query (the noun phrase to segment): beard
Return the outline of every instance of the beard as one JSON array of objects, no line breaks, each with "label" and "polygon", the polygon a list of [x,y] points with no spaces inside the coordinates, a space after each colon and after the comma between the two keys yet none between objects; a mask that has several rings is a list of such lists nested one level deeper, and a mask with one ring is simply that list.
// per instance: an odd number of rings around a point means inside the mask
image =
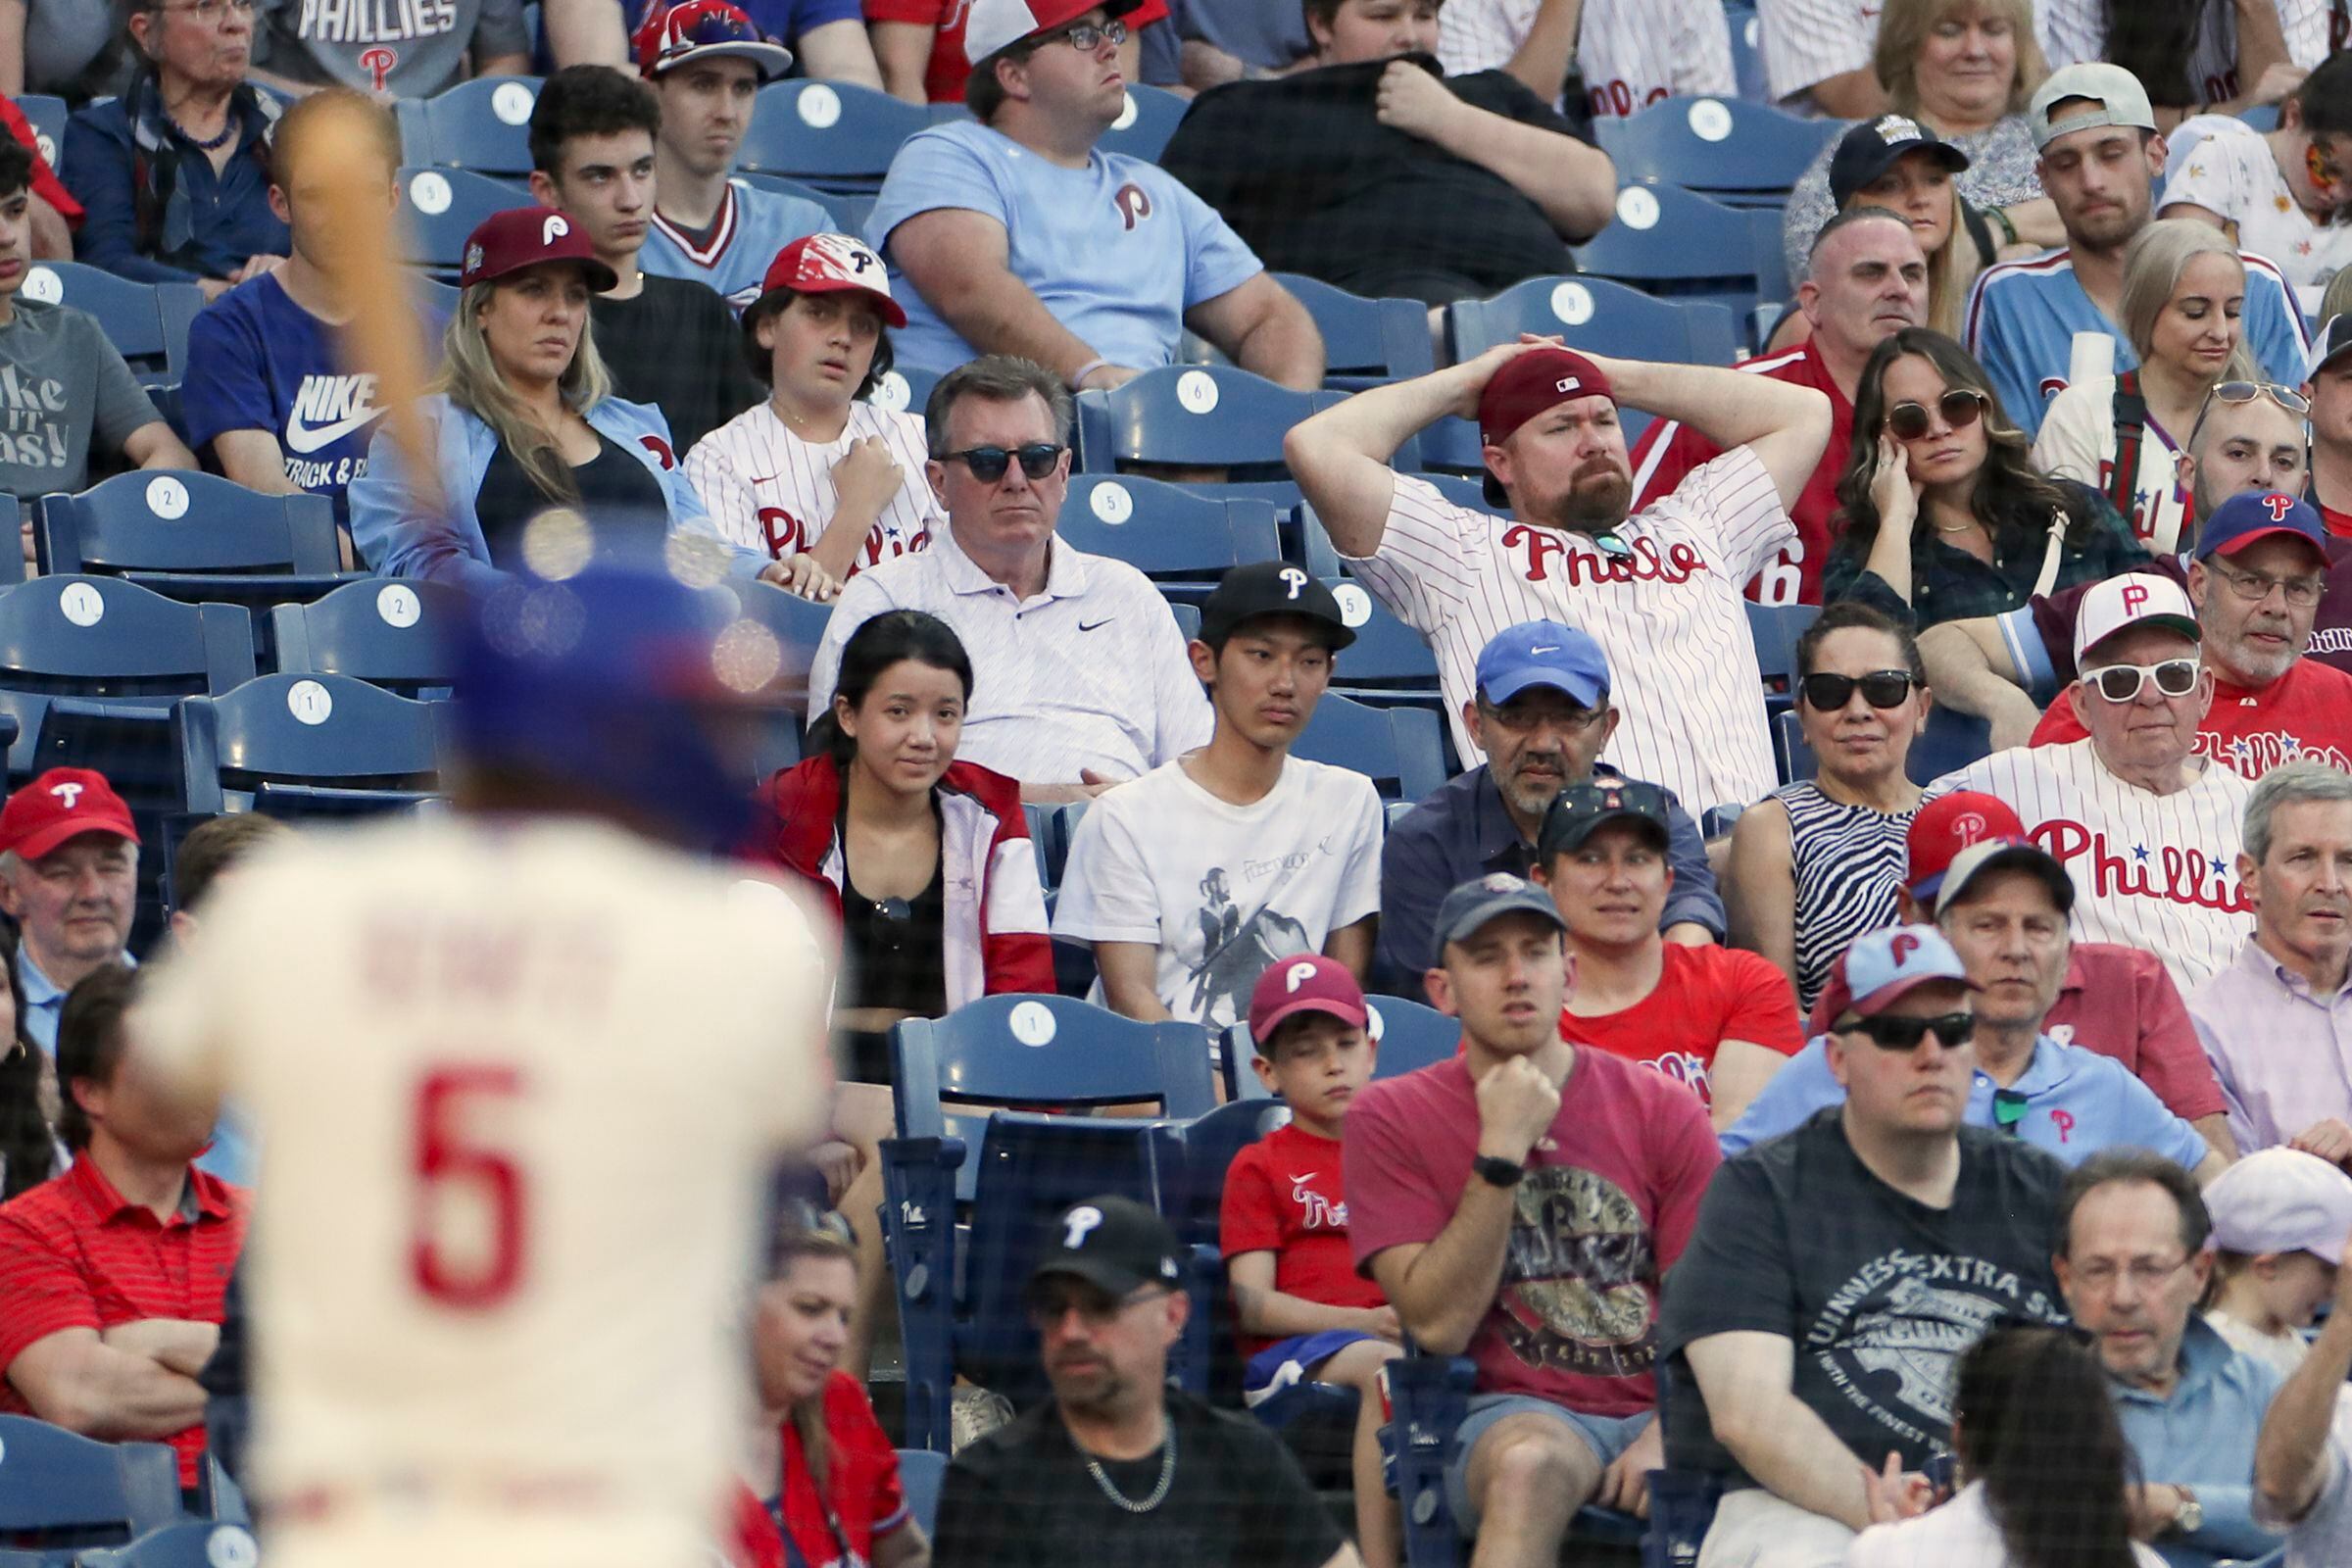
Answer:
[{"label": "beard", "polygon": [[[2276,652],[2260,652],[2241,637],[2230,642],[2226,651],[2231,673],[2247,677],[2245,684],[2255,687],[2266,686],[2283,676],[2294,662],[2298,655],[2291,641]],[[2264,628],[2287,635],[2288,627]]]},{"label": "beard", "polygon": [[1608,460],[1595,460],[1578,467],[1565,490],[1544,500],[1535,520],[1566,530],[1589,534],[1602,533],[1622,523],[1630,513],[1633,493],[1630,475]]}]

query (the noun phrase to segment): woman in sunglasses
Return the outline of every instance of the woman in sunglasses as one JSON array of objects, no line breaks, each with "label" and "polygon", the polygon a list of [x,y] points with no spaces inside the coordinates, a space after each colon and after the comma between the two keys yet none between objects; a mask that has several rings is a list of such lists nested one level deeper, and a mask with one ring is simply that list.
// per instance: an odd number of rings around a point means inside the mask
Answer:
[{"label": "woman in sunglasses", "polygon": [[790,590],[819,602],[836,597],[843,582],[864,566],[925,548],[945,516],[925,477],[925,425],[923,416],[867,402],[893,365],[887,327],[906,323],[878,255],[845,234],[814,234],[780,250],[764,276],[762,294],[743,313],[742,325],[749,364],[771,396],[706,436],[685,459],[685,471],[722,534],[732,542],[764,552],[781,564]]},{"label": "woman in sunglasses", "polygon": [[1945,620],[1995,615],[2019,608],[2035,594],[2114,575],[2145,563],[2145,555],[2107,500],[2083,485],[2043,477],[2031,463],[2028,438],[2008,419],[1981,366],[1959,343],[1928,328],[1902,328],[1881,344],[1867,363],[1856,395],[1853,450],[1838,486],[1840,536],[1824,571],[1825,601],[1855,597],[1922,629]]},{"label": "woman in sunglasses", "polygon": [[1905,867],[1905,836],[1922,793],[1904,771],[1908,752],[1931,707],[1921,658],[1909,630],[1878,609],[1851,600],[1828,606],[1799,638],[1795,650],[1798,722],[1818,768],[1815,776],[1781,788],[1741,813],[1733,832],[1726,891],[1732,944],[1770,958],[1791,979],[1802,1010],[1810,1011],[1838,955],[1859,935],[1896,922],[1895,893]]},{"label": "woman in sunglasses", "polygon": [[2033,452],[2034,464],[2051,476],[2101,487],[2151,556],[2176,553],[2190,522],[2190,489],[2180,477],[2180,457],[2188,450],[2190,432],[2217,386],[2230,388],[2233,401],[2250,392],[2260,376],[2241,328],[2247,272],[2237,250],[2218,229],[2181,219],[2147,224],[2127,246],[2119,316],[2139,366],[2115,376],[2090,377],[2062,389],[2048,404]]},{"label": "woman in sunglasses", "polygon": [[[880,1197],[878,1143],[893,1127],[888,1029],[908,1017],[937,1017],[983,995],[1056,990],[1041,885],[1016,781],[955,757],[974,678],[969,658],[952,627],[923,612],[899,610],[868,618],[846,641],[831,709],[810,726],[808,760],[775,775],[763,793],[774,819],[767,858],[820,891],[840,919],[843,958],[833,1020],[848,1049],[831,1130],[859,1152],[861,1171],[839,1204],[857,1225],[872,1306],[885,1277],[874,1212]],[[871,1310],[860,1312],[849,1364],[862,1374]]]},{"label": "woman in sunglasses", "polygon": [[2230,243],[2270,259],[2297,290],[2316,290],[2352,261],[2352,226],[2343,221],[2352,194],[2352,54],[2337,53],[2321,62],[2281,104],[2277,127],[2265,132],[2230,114],[2194,115],[2167,138],[2169,153],[2158,216],[2202,221],[2227,234]]}]

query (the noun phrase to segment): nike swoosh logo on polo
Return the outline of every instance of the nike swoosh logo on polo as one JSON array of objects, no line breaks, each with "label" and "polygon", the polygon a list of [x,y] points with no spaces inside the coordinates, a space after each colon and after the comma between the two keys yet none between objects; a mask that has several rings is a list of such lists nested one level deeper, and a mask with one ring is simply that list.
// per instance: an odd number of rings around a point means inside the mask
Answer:
[{"label": "nike swoosh logo on polo", "polygon": [[1082,632],[1091,631],[1108,623],[1116,616],[1108,616],[1093,622],[1079,621],[1078,629]]}]

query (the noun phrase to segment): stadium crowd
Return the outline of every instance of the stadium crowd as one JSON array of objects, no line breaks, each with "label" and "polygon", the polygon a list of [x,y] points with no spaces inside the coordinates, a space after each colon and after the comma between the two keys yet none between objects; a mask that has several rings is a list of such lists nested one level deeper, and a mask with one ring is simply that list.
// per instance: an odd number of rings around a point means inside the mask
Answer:
[{"label": "stadium crowd", "polygon": [[[830,925],[836,1086],[748,1298],[737,1470],[710,1544],[748,1568],[1075,1561],[1395,1567],[1407,1559],[1389,1381],[1401,1356],[1465,1356],[1476,1378],[1440,1490],[1468,1561],[1549,1565],[1601,1509],[1642,1516],[1703,1496],[1697,1568],[2346,1561],[2352,1543],[2352,12],[2329,0],[543,0],[346,7],[307,0],[0,0],[0,445],[28,577],[53,568],[44,503],[124,470],[199,471],[331,511],[344,568],[470,603],[573,573],[581,518],[607,553],[706,561],[714,592],[788,595],[811,615],[793,762],[759,780],[726,864],[805,891]],[[283,925],[300,829],[254,810],[164,826],[97,756],[35,755],[25,735],[0,823],[10,1037],[0,1063],[0,1408],[102,1440],[169,1443],[191,1499],[210,1495],[246,1392],[238,1267],[272,1134],[244,1094],[191,1094],[172,1066]],[[1317,1383],[1353,1400],[1336,1513],[1272,1427],[1169,1384],[1199,1305],[1173,1215],[1110,1195],[1042,1213],[1024,1302],[1050,1399],[1013,1412],[982,1387],[954,1389],[956,1453],[926,1522],[872,1400],[898,1335],[881,1145],[903,1126],[891,1032],[993,997],[1060,993],[1186,1037],[1288,1113],[1223,1173],[1219,1332],[1250,1407]],[[1578,331],[1620,308],[1589,262],[1661,209],[1611,154],[1650,112],[1728,127],[1740,61],[1761,73],[1741,110],[1815,135],[1758,267],[1751,355]],[[418,206],[409,118],[432,95],[494,77],[524,164],[415,309],[362,290],[347,201]],[[789,79],[810,127],[855,94],[930,106],[862,202],[750,176],[746,139]],[[1166,487],[1218,506],[1280,499],[1286,549],[1175,586],[1121,554]],[[1081,495],[1080,415],[1110,424],[1161,398],[1205,418],[1232,385],[1287,426],[1230,430],[1269,459],[1147,455]],[[191,303],[174,385],[154,387],[61,280],[94,272]],[[1424,369],[1355,376],[1326,339],[1334,291],[1396,306]],[[1443,782],[1317,737],[1359,702],[1443,724]],[[386,310],[428,332],[436,379],[399,412],[352,344]],[[1389,633],[1426,658],[1419,688],[1355,686],[1350,650]],[[1156,157],[1117,150],[1142,85],[1190,102]],[[1470,342],[1460,313],[1536,281],[1555,314]],[[1434,1008],[1449,1053],[1386,1071],[1383,1031]],[[248,1480],[265,1528],[320,1506],[264,1466]],[[168,842],[171,922],[150,953],[132,935]]]}]

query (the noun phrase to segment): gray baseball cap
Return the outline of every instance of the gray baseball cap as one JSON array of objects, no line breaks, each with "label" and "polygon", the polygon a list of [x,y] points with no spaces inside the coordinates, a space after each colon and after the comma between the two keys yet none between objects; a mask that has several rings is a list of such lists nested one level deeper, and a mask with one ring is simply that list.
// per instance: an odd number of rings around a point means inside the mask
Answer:
[{"label": "gray baseball cap", "polygon": [[[2094,62],[2073,65],[2054,72],[2033,95],[2028,112],[2029,127],[2037,150],[2045,147],[2057,137],[2081,130],[2112,125],[2155,131],[2157,127],[2146,89],[2134,74],[2118,65]],[[2090,100],[2100,107],[2075,110],[2054,124],[2049,118],[2052,105],[2069,100]]]},{"label": "gray baseball cap", "polygon": [[1523,912],[1537,915],[1564,933],[1568,927],[1548,893],[1527,881],[1505,872],[1495,872],[1458,885],[1446,896],[1436,915],[1431,966],[1443,966],[1446,946],[1451,942],[1466,941],[1493,920],[1508,913]]}]

